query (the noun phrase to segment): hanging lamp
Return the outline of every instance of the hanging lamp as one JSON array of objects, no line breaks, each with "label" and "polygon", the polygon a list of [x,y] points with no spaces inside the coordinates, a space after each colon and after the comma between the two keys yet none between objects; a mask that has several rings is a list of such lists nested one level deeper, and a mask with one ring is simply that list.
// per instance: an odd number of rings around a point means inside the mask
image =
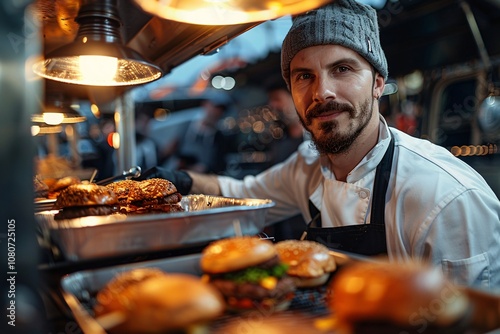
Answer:
[{"label": "hanging lamp", "polygon": [[157,66],[147,61],[137,52],[123,45],[120,28],[121,22],[115,0],[106,0],[102,1],[94,1],[84,4],[79,11],[76,21],[80,25],[75,41],[51,52],[42,60],[34,64],[33,69],[36,74],[49,79],[72,84],[95,86],[125,86],[143,84],[156,80],[162,76],[162,70]]},{"label": "hanging lamp", "polygon": [[168,1],[162,0],[134,0],[144,11],[162,18],[177,21],[193,24],[206,25],[228,25],[264,21],[278,18],[282,16],[298,14],[309,10],[314,9],[331,2],[331,0],[172,0]]},{"label": "hanging lamp", "polygon": [[38,123],[43,126],[58,126],[62,124],[71,124],[84,122],[87,119],[71,107],[71,101],[69,97],[62,93],[58,92],[50,92],[46,93],[45,102],[42,108],[42,113],[32,115],[31,120],[34,123]]}]

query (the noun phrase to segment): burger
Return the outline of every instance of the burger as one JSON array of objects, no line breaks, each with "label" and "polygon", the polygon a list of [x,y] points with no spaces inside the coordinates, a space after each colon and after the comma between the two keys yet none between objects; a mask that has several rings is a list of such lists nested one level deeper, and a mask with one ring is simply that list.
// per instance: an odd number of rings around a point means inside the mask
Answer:
[{"label": "burger", "polygon": [[122,207],[124,208],[127,206],[129,195],[130,194],[136,193],[140,191],[138,187],[138,181],[130,180],[123,180],[119,181],[113,182],[105,186],[112,190],[116,195],[121,208]]},{"label": "burger", "polygon": [[48,198],[52,199],[56,199],[61,191],[62,191],[71,185],[78,184],[82,183],[81,182],[80,178],[73,176],[67,176],[59,179],[55,179],[51,181],[46,179],[46,183],[47,181],[49,185],[48,194]]},{"label": "burger", "polygon": [[268,240],[247,236],[222,239],[211,243],[203,249],[200,261],[200,265],[206,280],[218,289],[224,297],[227,304],[227,309],[238,312],[255,309],[274,311],[284,310],[288,307],[294,297],[295,287],[293,280],[286,275],[287,266],[280,261],[274,245]]},{"label": "burger", "polygon": [[59,193],[53,208],[60,210],[54,217],[57,220],[77,218],[87,216],[99,216],[112,214],[118,212],[118,203],[116,195],[108,188],[94,184],[75,184],[69,186]]},{"label": "burger", "polygon": [[288,266],[287,274],[293,278],[297,287],[304,288],[316,287],[324,285],[328,280],[332,272],[336,270],[336,263],[334,258],[327,247],[315,241],[301,240],[284,240],[275,244],[280,260]]},{"label": "burger", "polygon": [[106,186],[117,194],[120,205],[120,212],[127,214],[162,213],[171,212],[180,212],[184,211],[180,204],[182,196],[177,190],[174,184],[168,180],[159,178],[154,178],[141,181],[129,180],[117,181]]},{"label": "burger", "polygon": [[465,294],[444,278],[441,270],[419,263],[395,263],[383,261],[371,261],[369,262],[354,262],[343,267],[334,277],[328,287],[327,304],[336,318],[335,323],[345,327],[354,327],[362,331],[367,328],[382,328],[390,325],[392,332],[421,332],[428,327],[429,331],[437,333],[443,332],[442,328],[449,328],[464,319],[468,311],[469,300]]},{"label": "burger", "polygon": [[218,291],[213,287],[205,283],[198,277],[186,274],[166,273],[156,268],[138,268],[118,274],[97,293],[94,314],[99,323],[107,330],[112,333],[181,333],[188,328],[204,326],[224,313],[224,301]]}]

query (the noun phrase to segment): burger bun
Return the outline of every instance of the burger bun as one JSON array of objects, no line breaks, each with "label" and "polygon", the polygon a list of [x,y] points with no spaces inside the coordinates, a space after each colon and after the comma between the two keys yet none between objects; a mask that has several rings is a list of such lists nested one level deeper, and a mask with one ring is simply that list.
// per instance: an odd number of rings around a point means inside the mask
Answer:
[{"label": "burger bun", "polygon": [[106,187],[93,184],[80,184],[82,183],[69,186],[59,193],[54,207],[59,209],[67,207],[89,206],[104,205],[113,205],[118,202],[115,193]]},{"label": "burger bun", "polygon": [[383,261],[372,262],[356,262],[345,266],[335,276],[329,286],[328,300],[327,302],[332,312],[341,322],[353,324],[363,322],[384,322],[404,327],[408,325],[408,321],[425,310],[435,309],[440,311],[432,315],[433,320],[429,325],[441,327],[450,325],[463,317],[467,309],[468,301],[465,295],[444,278],[442,272],[438,269],[418,263],[395,263]]},{"label": "burger bun", "polygon": [[223,239],[215,241],[204,248],[200,262],[201,268],[205,273],[212,274],[217,274],[240,270],[249,267],[257,265],[272,259],[278,255],[272,242],[268,240],[263,240],[257,237],[243,236]]},{"label": "burger bun", "polygon": [[287,274],[294,279],[297,287],[305,288],[316,287],[323,285],[328,281],[331,273],[336,270],[336,263],[334,258],[327,247],[314,241],[302,240],[284,240],[275,244],[280,260],[288,266]]},{"label": "burger bun", "polygon": [[222,297],[216,289],[205,283],[198,277],[186,274],[167,274],[151,268],[141,268],[120,274],[97,294],[97,304],[94,309],[96,318],[105,318],[111,315],[119,315],[120,323],[108,330],[113,333],[159,333],[184,329],[190,326],[203,324],[223,314],[225,306]]}]

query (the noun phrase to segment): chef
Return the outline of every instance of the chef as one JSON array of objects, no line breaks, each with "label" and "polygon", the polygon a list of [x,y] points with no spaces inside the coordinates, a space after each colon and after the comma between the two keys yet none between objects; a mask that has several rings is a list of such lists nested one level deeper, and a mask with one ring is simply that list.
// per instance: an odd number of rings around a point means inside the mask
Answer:
[{"label": "chef", "polygon": [[380,43],[376,10],[353,0],[339,0],[320,8],[296,17],[282,45],[281,58],[282,75],[291,92],[298,115],[304,127],[311,133],[312,141],[303,143],[287,160],[255,176],[247,176],[242,181],[226,177],[155,169],[145,176],[161,176],[171,180],[181,192],[199,193],[248,198],[269,198],[276,203],[267,216],[270,223],[301,213],[305,221],[304,227],[306,238],[319,241],[332,248],[365,255],[386,254],[391,261],[425,261],[437,266],[455,283],[488,288],[500,286],[500,220],[500,202],[492,190],[477,172],[443,148],[424,140],[412,137],[387,125],[380,113],[378,101],[384,91],[388,74],[388,65]]}]

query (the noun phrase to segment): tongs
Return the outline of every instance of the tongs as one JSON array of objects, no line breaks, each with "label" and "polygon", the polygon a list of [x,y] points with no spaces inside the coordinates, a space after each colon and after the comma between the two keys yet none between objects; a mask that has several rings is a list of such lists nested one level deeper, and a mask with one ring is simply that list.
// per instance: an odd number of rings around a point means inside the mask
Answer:
[{"label": "tongs", "polygon": [[98,185],[106,185],[116,181],[128,179],[135,179],[141,176],[141,167],[139,166],[135,166],[128,169],[130,170],[125,171],[120,175],[115,176],[104,179],[97,182],[95,183]]}]

